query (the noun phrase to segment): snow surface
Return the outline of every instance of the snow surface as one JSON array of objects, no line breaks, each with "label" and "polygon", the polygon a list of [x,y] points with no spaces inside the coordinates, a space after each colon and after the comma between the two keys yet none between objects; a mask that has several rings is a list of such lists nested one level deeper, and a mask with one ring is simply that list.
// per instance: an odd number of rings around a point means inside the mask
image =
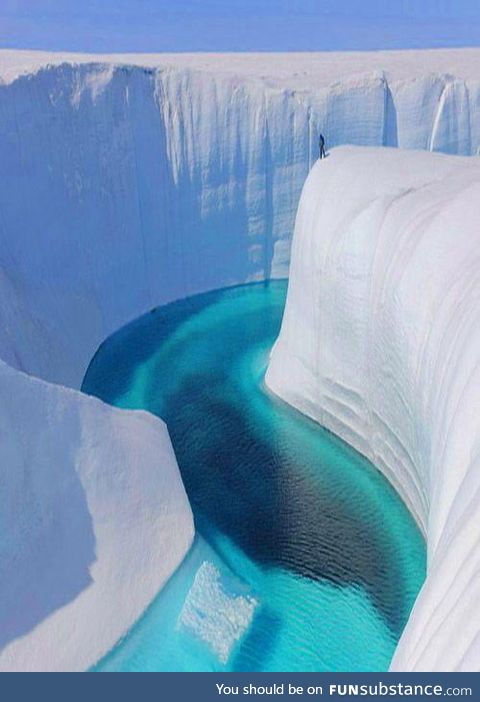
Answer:
[{"label": "snow surface", "polygon": [[[338,144],[389,145],[462,154],[475,154],[480,142],[480,50],[357,54],[90,56],[0,50],[0,357],[18,372],[3,370],[6,386],[0,386],[0,405],[9,421],[12,454],[2,461],[2,479],[7,485],[10,504],[26,499],[21,531],[4,505],[0,514],[4,528],[30,554],[35,534],[43,534],[42,515],[58,515],[59,533],[70,533],[60,517],[65,510],[64,495],[77,500],[85,533],[80,539],[88,561],[88,543],[95,543],[96,560],[71,582],[61,584],[68,602],[62,609],[60,596],[32,607],[39,620],[33,629],[19,616],[26,637],[12,640],[0,654],[2,667],[80,667],[88,665],[129,625],[181,559],[191,537],[191,514],[185,499],[177,514],[182,527],[177,536],[161,518],[169,509],[169,490],[158,503],[158,537],[147,542],[141,509],[120,545],[122,511],[148,502],[156,482],[173,473],[171,450],[165,437],[159,463],[151,434],[162,437],[159,423],[115,411],[60,388],[51,388],[17,371],[78,389],[90,360],[100,343],[123,324],[160,304],[208,289],[288,274],[294,217],[303,183],[316,158],[319,130],[326,135],[328,148]],[[115,491],[99,495],[85,481],[90,472],[93,478],[121,476]],[[350,196],[346,172],[328,192],[339,212]],[[433,157],[400,154],[399,171],[408,181],[411,164]],[[360,160],[370,188],[370,158],[366,151]],[[408,494],[419,515],[423,497],[412,489]],[[73,647],[61,626],[75,631],[76,657],[73,662]],[[177,472],[168,489],[184,495]],[[65,483],[49,479],[49,472],[65,471]],[[341,158],[337,153],[321,167],[327,172]],[[139,478],[132,486],[127,479],[132,464]],[[46,543],[38,551],[39,560],[50,558]],[[429,542],[442,541],[438,523]],[[146,432],[148,452],[135,440]],[[130,555],[137,537],[146,546]],[[78,478],[74,497],[69,492],[76,471]],[[88,512],[80,505],[97,496]],[[22,490],[16,482],[18,470],[23,477]],[[134,450],[146,459],[139,467]],[[127,581],[132,585],[131,601],[127,595]],[[436,491],[449,490],[449,480]],[[20,571],[15,583],[21,593]]]},{"label": "snow surface", "polygon": [[146,412],[120,411],[86,395],[24,375],[0,361],[0,485],[0,570],[2,577],[0,596],[0,671],[84,670],[105,654],[134,623],[182,560],[193,539],[193,520],[165,424]]},{"label": "snow surface", "polygon": [[393,660],[392,670],[480,670],[480,581],[477,574],[480,564],[480,443],[478,422],[480,389],[480,231],[479,226],[480,160],[390,149],[341,147],[313,167],[303,190],[296,222],[287,303],[280,335],[273,351],[265,382],[274,392],[366,455],[388,478],[403,497],[426,535],[428,550],[428,575]]}]

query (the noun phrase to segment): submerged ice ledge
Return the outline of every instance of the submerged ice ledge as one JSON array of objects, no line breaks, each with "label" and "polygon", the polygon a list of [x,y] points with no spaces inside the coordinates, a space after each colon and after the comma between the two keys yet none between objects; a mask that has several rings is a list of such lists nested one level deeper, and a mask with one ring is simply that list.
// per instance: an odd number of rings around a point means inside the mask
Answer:
[{"label": "submerged ice ledge", "polygon": [[302,192],[295,230],[288,295],[281,333],[272,354],[265,382],[275,393],[346,440],[366,456],[387,476],[409,505],[426,535],[428,551],[428,575],[393,660],[392,670],[478,670],[480,661],[480,583],[477,574],[480,563],[480,439],[478,425],[478,399],[480,391],[480,242],[478,204],[480,196],[480,160],[394,150],[341,147],[313,168]]}]

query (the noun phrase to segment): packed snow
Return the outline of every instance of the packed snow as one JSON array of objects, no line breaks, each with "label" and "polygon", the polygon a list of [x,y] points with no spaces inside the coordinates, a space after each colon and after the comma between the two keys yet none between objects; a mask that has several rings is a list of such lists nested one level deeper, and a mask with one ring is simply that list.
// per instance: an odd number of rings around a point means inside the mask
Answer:
[{"label": "packed snow", "polygon": [[[9,443],[4,445],[2,523],[8,536],[2,555],[13,571],[13,548],[26,554],[13,582],[20,594],[37,571],[48,581],[48,559],[65,559],[73,568],[70,582],[61,581],[49,599],[45,585],[32,609],[32,622],[11,609],[6,630],[12,632],[0,653],[1,669],[76,669],[89,666],[130,625],[182,558],[192,535],[191,516],[164,428],[159,421],[110,409],[77,393],[27,377],[79,388],[89,361],[101,342],[119,327],[159,304],[209,289],[289,274],[292,225],[304,181],[317,156],[319,131],[324,132],[329,150],[339,144],[386,145],[467,155],[477,153],[480,138],[480,50],[357,54],[90,56],[0,50],[0,358],[12,367],[1,366],[0,405],[9,427]],[[434,488],[442,509],[426,510],[428,489],[406,489],[400,468],[389,476],[408,498],[419,519],[428,522],[431,554],[443,547],[442,515],[456,486],[450,474]],[[435,173],[476,171],[476,162],[405,153],[384,177],[417,184],[435,162]],[[430,626],[428,605],[417,608],[394,665],[415,666],[414,639]],[[357,184],[347,167],[323,185],[331,205],[341,214]],[[384,166],[377,152],[364,151],[357,167],[358,187],[371,188],[371,173]],[[314,174],[333,172],[345,152],[334,152]],[[315,326],[303,326],[304,343],[314,355]],[[361,255],[345,254],[344,267],[361,265]],[[23,521],[15,523],[11,508],[18,502]],[[1,598],[10,603],[12,585],[2,586]],[[82,555],[82,568],[72,556],[77,543]],[[67,544],[46,539],[51,534],[72,540]],[[427,298],[437,281],[434,276],[422,294]],[[375,200],[374,216],[382,218],[382,204]],[[170,508],[177,515],[174,530],[169,520]],[[339,269],[328,279],[334,291]],[[434,654],[423,653],[418,666]],[[428,602],[428,584],[421,598]],[[399,327],[413,322],[408,316]]]},{"label": "packed snow", "polygon": [[2,535],[0,546],[0,570],[2,577],[0,596],[0,671],[84,670],[93,664],[127,632],[179,564],[193,540],[193,519],[166,427],[162,421],[144,412],[121,411],[80,393],[23,375],[0,361],[1,471],[0,512]]},{"label": "packed snow", "polygon": [[369,458],[389,479],[404,498],[427,537],[428,576],[392,662],[392,670],[479,670],[480,661],[480,582],[476,575],[480,562],[480,492],[478,409],[480,386],[480,239],[478,205],[480,194],[480,160],[389,149],[342,147],[314,166],[304,186],[296,222],[287,302],[281,332],[271,357],[266,383],[276,394],[341,437]]}]

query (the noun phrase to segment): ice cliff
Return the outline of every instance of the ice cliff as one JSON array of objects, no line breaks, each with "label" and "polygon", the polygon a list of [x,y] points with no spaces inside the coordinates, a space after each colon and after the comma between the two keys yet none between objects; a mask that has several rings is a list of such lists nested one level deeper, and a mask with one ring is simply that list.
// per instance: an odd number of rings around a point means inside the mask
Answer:
[{"label": "ice cliff", "polygon": [[317,155],[319,130],[324,131],[329,149],[338,144],[387,145],[464,154],[475,153],[480,142],[480,50],[357,54],[234,56],[155,56],[91,57],[0,51],[0,215],[0,356],[10,364],[48,380],[78,387],[91,357],[102,340],[120,326],[154,306],[190,294],[235,283],[287,275],[294,217],[303,183]]},{"label": "ice cliff", "polygon": [[480,662],[480,581],[477,574],[480,563],[480,443],[478,426],[480,383],[480,233],[479,229],[480,163],[473,159],[394,150],[341,147],[313,167],[303,190],[296,222],[287,302],[281,332],[272,355],[266,381],[275,393],[340,436],[369,458],[388,478],[404,498],[427,537],[428,575],[393,660],[392,670],[478,670]]},{"label": "ice cliff", "polygon": [[[162,423],[144,416],[119,412],[44,380],[78,389],[91,356],[106,337],[127,322],[163,302],[216,287],[288,274],[291,232],[302,185],[316,157],[319,130],[326,135],[328,148],[344,143],[396,146],[463,154],[475,153],[480,143],[480,54],[478,50],[363,54],[224,56],[89,56],[0,51],[0,356],[11,368],[1,365],[0,404],[8,441],[1,449],[2,487],[0,518],[7,543],[0,552],[2,571],[16,575],[1,597],[11,603],[12,587],[27,597],[23,578],[45,578],[30,620],[14,609],[4,612],[9,640],[0,641],[0,668],[86,668],[128,627],[183,556],[192,534],[191,516]],[[434,489],[441,497],[437,511],[427,510],[429,490],[404,490],[420,518],[431,523],[430,553],[442,547],[441,515],[454,491],[449,477]],[[353,175],[345,167],[343,177],[324,182],[333,207],[349,206]],[[395,663],[409,665],[415,660],[408,637],[421,630],[428,610],[419,606]],[[49,561],[57,568],[64,557],[73,569],[71,579],[47,597]],[[368,187],[378,158],[366,151],[360,159]],[[407,183],[412,162],[423,163],[422,156],[410,155],[397,164]],[[306,345],[314,355],[315,327],[306,325]],[[438,159],[438,171],[462,169],[446,160]],[[317,173],[335,171],[339,152]],[[360,265],[361,258],[346,254],[345,265]],[[125,510],[130,515],[128,540],[122,525]],[[170,509],[175,510],[178,529],[171,531]],[[389,476],[402,488],[403,473]],[[23,559],[15,573],[15,552]],[[80,562],[74,557],[76,544],[80,550]],[[17,502],[22,521],[14,516]]]}]

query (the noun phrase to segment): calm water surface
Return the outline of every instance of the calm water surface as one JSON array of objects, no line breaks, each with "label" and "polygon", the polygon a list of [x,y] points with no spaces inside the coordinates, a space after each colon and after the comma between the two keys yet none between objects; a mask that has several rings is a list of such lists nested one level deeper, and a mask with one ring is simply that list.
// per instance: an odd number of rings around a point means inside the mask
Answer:
[{"label": "calm water surface", "polygon": [[130,633],[98,665],[96,670],[193,670],[331,671],[386,670],[425,575],[425,545],[415,523],[390,485],[368,462],[336,437],[274,398],[264,389],[263,380],[270,350],[278,334],[286,295],[285,281],[236,287],[193,297],[154,310],[113,335],[100,347],[87,372],[82,389],[118,407],[146,409],[166,420],[195,517],[197,538],[185,561]]}]

